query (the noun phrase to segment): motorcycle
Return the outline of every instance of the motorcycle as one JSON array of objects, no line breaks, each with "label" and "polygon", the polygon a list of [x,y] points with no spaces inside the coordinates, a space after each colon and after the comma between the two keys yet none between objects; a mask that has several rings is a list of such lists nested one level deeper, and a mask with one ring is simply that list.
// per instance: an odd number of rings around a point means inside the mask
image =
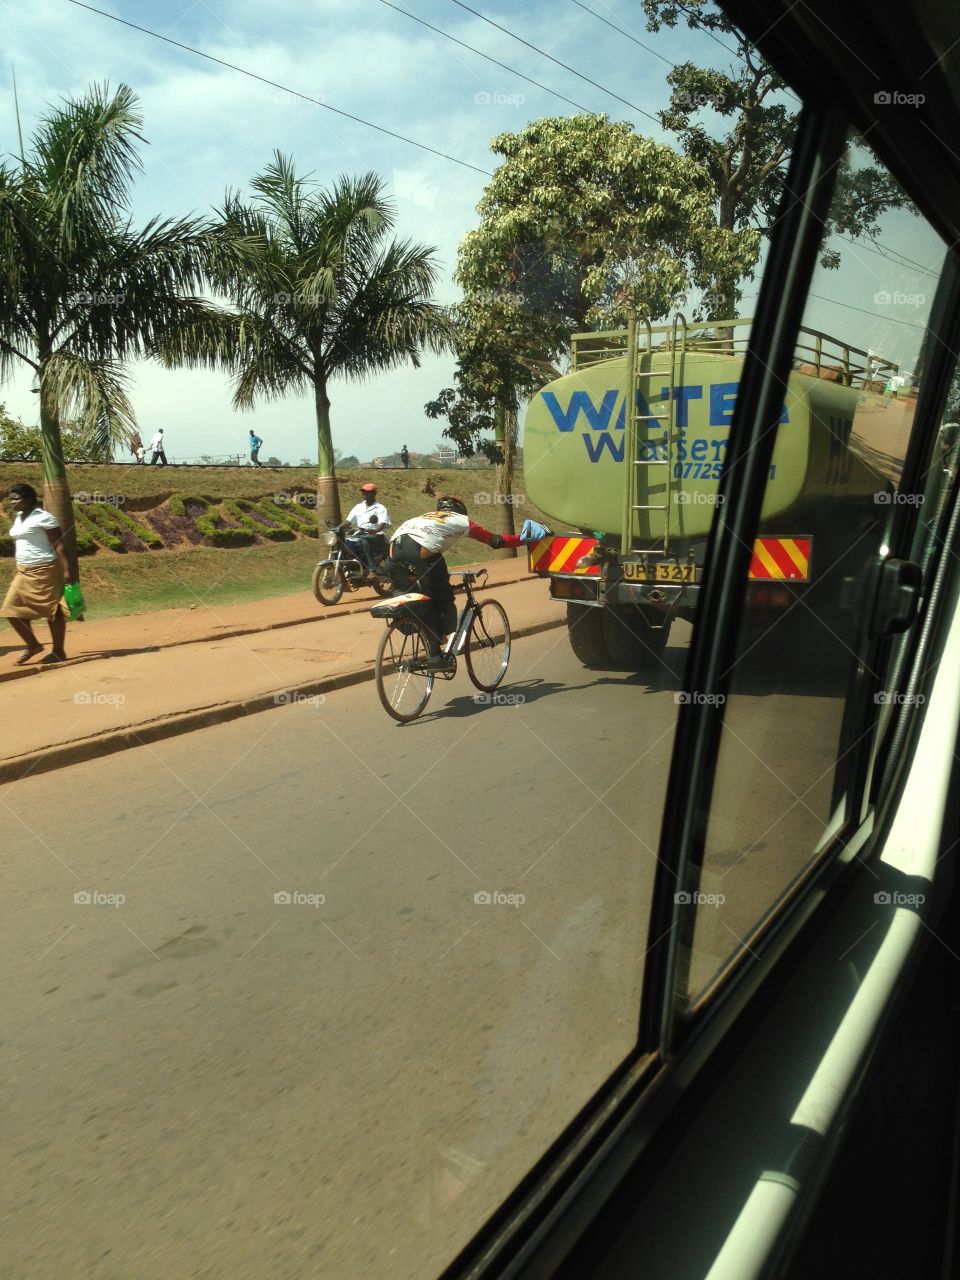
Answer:
[{"label": "motorcycle", "polygon": [[[316,564],[312,581],[313,592],[318,602],[328,605],[337,605],[345,591],[353,591],[368,584],[381,597],[385,598],[393,593],[394,587],[384,567],[387,551],[387,540],[381,531],[372,534],[358,529],[347,521],[339,525],[327,522],[328,532],[321,535],[320,542],[328,548],[327,556]],[[358,537],[368,542],[378,539],[376,569],[372,571],[346,542],[347,537]]]}]

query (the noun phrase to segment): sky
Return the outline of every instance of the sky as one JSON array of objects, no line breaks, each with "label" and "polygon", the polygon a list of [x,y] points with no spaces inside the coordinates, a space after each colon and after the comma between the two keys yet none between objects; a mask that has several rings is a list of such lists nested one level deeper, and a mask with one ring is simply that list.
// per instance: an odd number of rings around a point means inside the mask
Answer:
[{"label": "sky", "polygon": [[[593,14],[571,0],[538,0],[521,8],[502,0],[471,0],[471,7],[535,46],[538,53],[450,0],[397,0],[399,7],[509,66],[511,73],[466,50],[379,0],[175,0],[103,0],[97,8],[271,80],[267,85],[64,0],[0,0],[5,67],[0,88],[0,152],[11,156],[18,149],[11,72],[15,72],[24,137],[52,103],[81,94],[92,82],[128,83],[139,96],[144,120],[143,172],[135,180],[131,213],[136,226],[153,216],[209,215],[229,188],[242,190],[278,149],[294,157],[298,170],[325,186],[339,175],[375,171],[383,177],[396,204],[396,236],[435,246],[441,270],[437,301],[452,302],[460,296],[452,278],[460,239],[477,224],[476,205],[495,163],[489,139],[545,115],[574,115],[579,107],[627,121],[658,142],[672,140],[651,117],[668,103],[667,60],[728,68],[732,58],[710,38],[681,29],[647,33],[639,0],[586,0]],[[882,223],[882,250],[840,243],[844,265],[818,277],[805,323],[913,365],[942,252],[933,234],[906,212],[888,215]],[[316,460],[316,426],[310,396],[260,402],[252,411],[233,411],[228,378],[210,371],[167,371],[143,361],[132,367],[132,398],[144,439],[163,426],[170,461],[242,454],[251,428],[265,440],[261,457]],[[427,453],[440,440],[442,424],[427,419],[422,406],[453,380],[453,358],[425,356],[421,368],[392,371],[359,384],[338,382],[331,389],[334,446],[363,460],[401,448]],[[0,403],[28,423],[37,421],[31,377],[20,375],[0,387]],[[337,108],[452,157],[446,160],[325,108]],[[633,34],[646,48],[614,32],[597,14]],[[748,314],[757,285],[747,284],[740,314]],[[545,85],[537,89],[514,71]],[[900,261],[906,253],[922,270]]]}]

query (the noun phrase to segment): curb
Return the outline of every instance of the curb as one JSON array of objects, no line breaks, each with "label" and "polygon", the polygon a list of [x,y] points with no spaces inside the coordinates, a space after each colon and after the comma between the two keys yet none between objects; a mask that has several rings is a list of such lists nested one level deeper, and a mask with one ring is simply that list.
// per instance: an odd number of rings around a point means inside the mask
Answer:
[{"label": "curb", "polygon": [[[126,726],[87,738],[39,749],[18,757],[13,761],[0,761],[0,785],[14,782],[71,765],[177,736],[290,704],[294,700],[349,687],[375,678],[373,659],[366,667],[240,700],[173,714],[135,725]],[[564,626],[566,621],[561,617],[522,627],[511,633],[514,640]]]},{"label": "curb", "polygon": [[[143,652],[156,652],[165,649],[257,634],[317,622],[326,622],[333,619],[368,611],[379,599],[375,596],[369,600],[342,608],[334,606],[337,612],[328,612],[256,626],[240,627],[190,639],[172,640],[167,643],[146,646]],[[35,665],[0,672],[0,683],[41,675],[45,669]],[[90,653],[68,658],[67,665],[73,667],[86,662],[102,660],[105,655],[98,653]],[[538,574],[527,574],[522,577],[493,584],[493,589],[498,590],[525,582],[537,580]],[[120,615],[126,618],[136,615]]]}]

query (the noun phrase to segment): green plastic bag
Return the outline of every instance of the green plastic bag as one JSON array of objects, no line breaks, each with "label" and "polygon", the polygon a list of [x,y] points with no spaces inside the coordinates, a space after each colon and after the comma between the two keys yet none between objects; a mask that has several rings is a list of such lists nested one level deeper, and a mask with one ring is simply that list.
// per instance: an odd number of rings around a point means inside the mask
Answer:
[{"label": "green plastic bag", "polygon": [[84,621],[85,601],[79,583],[66,583],[64,587],[63,596],[69,610],[70,622],[80,622]]}]

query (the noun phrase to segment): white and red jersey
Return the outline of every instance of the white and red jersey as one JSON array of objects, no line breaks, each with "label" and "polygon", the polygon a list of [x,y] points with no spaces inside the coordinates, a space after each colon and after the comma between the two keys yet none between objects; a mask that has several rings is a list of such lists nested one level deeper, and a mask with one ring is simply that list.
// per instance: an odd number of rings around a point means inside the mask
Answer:
[{"label": "white and red jersey", "polygon": [[[439,510],[409,519],[396,529],[391,541],[395,541],[403,535],[408,535],[419,545],[436,554],[442,554],[451,543],[464,535],[489,545],[493,534],[461,513]],[[521,545],[519,535],[499,535],[503,546],[514,547]]]}]

